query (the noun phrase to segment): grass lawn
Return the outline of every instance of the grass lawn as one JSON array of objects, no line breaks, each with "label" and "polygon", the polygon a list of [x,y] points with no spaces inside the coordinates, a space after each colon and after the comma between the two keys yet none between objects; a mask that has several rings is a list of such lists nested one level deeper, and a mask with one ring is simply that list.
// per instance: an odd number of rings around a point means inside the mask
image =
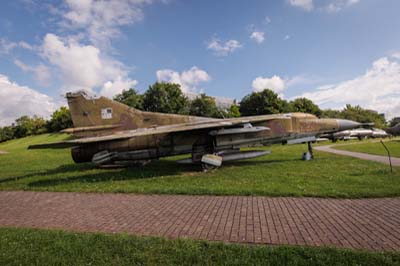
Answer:
[{"label": "grass lawn", "polygon": [[0,190],[72,191],[87,192],[121,192],[144,193],[197,194],[232,195],[306,196],[354,198],[361,197],[371,197],[400,196],[400,168],[396,168],[392,175],[387,165],[315,151],[316,160],[305,162],[300,160],[301,153],[306,150],[306,145],[271,146],[272,154],[255,159],[227,164],[220,169],[207,173],[202,173],[199,166],[183,166],[175,163],[177,157],[162,159],[154,162],[142,168],[114,169],[98,169],[90,164],[73,164],[69,149],[49,150],[26,150],[28,144],[58,141],[67,136],[58,134],[48,135],[48,134],[10,141],[0,144],[0,149],[10,153],[0,155]]},{"label": "grass lawn", "polygon": [[[336,149],[365,153],[379,155],[387,156],[387,152],[383,146],[380,142],[368,142],[364,141],[362,142],[357,142],[347,145],[340,145],[333,147]],[[398,138],[397,140],[387,141],[384,142],[393,157],[399,157],[400,159],[400,141]]]},{"label": "grass lawn", "polygon": [[328,248],[295,247],[281,246],[277,247],[259,246],[251,246],[232,244],[214,243],[202,241],[182,240],[168,240],[160,238],[138,237],[119,234],[112,235],[108,234],[74,233],[59,231],[24,229],[0,228],[0,265],[119,265],[252,265],[381,265],[400,265],[400,253],[377,253]]}]

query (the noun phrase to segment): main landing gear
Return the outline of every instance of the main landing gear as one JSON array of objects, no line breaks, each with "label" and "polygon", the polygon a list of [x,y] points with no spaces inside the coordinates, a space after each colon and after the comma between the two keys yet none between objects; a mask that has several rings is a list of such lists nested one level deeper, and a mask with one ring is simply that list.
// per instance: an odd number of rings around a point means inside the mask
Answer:
[{"label": "main landing gear", "polygon": [[307,142],[308,147],[308,151],[304,153],[303,152],[302,160],[308,161],[313,159],[314,158],[313,153],[312,143],[311,142]]}]

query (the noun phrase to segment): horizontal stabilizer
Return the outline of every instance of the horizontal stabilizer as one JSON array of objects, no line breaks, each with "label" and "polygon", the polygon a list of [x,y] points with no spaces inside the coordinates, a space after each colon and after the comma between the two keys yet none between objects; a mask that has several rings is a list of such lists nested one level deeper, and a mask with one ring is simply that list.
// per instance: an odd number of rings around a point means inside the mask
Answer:
[{"label": "horizontal stabilizer", "polygon": [[62,142],[57,142],[40,144],[36,144],[28,146],[28,149],[58,149],[67,148],[71,147],[78,146],[77,143],[73,143],[66,141]]},{"label": "horizontal stabilizer", "polygon": [[75,133],[91,131],[97,131],[111,129],[117,128],[121,126],[122,125],[117,124],[115,125],[107,125],[93,126],[83,127],[69,128],[62,130],[61,129],[61,133]]}]

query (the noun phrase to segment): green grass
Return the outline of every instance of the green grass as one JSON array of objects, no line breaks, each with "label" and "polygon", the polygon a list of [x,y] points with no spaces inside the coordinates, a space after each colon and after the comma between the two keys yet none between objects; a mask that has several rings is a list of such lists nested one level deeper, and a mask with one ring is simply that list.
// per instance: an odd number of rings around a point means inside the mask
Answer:
[{"label": "green grass", "polygon": [[[387,152],[383,146],[380,142],[357,142],[347,145],[340,145],[333,147],[336,149],[365,153],[379,155],[387,156]],[[386,141],[384,142],[393,157],[399,157],[400,159],[400,141],[398,140],[395,140],[391,141]]]},{"label": "green grass", "polygon": [[69,149],[49,150],[26,150],[28,144],[56,141],[63,139],[65,135],[54,135],[36,136],[15,140],[0,144],[0,150],[8,151],[8,154],[0,155],[0,190],[70,191],[89,192],[115,192],[148,193],[236,195],[302,196],[331,197],[350,198],[371,197],[400,196],[400,168],[396,168],[392,175],[387,165],[315,151],[316,160],[305,162],[300,160],[301,154],[305,149],[307,145],[271,146],[272,154],[258,158],[224,165],[221,169],[207,173],[202,173],[199,166],[183,166],[175,163],[177,157],[161,159],[141,168],[115,169],[98,169],[90,164],[74,164],[71,160]]},{"label": "green grass", "polygon": [[285,246],[274,247],[268,246],[255,246],[188,240],[167,240],[162,238],[138,237],[119,234],[102,234],[74,233],[59,231],[24,229],[0,228],[0,265],[7,265],[99,265],[211,265],[328,265],[400,265],[400,253],[378,253],[329,248],[320,248]]}]

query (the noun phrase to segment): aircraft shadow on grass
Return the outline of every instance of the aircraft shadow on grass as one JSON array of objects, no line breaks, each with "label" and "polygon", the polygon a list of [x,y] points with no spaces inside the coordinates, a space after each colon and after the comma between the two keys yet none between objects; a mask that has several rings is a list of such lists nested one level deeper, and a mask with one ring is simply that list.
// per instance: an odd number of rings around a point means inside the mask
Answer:
[{"label": "aircraft shadow on grass", "polygon": [[[48,187],[77,182],[86,183],[92,183],[110,181],[119,181],[141,179],[151,178],[165,176],[179,175],[185,172],[198,171],[199,167],[192,165],[178,165],[173,161],[164,160],[160,161],[154,162],[149,165],[115,169],[111,171],[104,170],[89,174],[53,179],[47,179],[35,181],[28,184],[31,187]],[[72,164],[58,167],[42,174],[42,176],[48,176],[66,173],[70,172],[74,165]],[[85,168],[73,172],[96,169],[95,166],[88,164]]]},{"label": "aircraft shadow on grass", "polygon": [[[155,178],[163,176],[172,176],[179,175],[190,172],[193,172],[201,174],[200,169],[201,169],[200,165],[182,165],[170,160],[160,160],[143,167],[134,167],[118,169],[117,171],[103,171],[84,175],[67,177],[65,178],[50,179],[40,180],[29,183],[28,186],[33,187],[48,187],[78,182],[83,183],[92,183],[110,181],[121,181],[151,178]],[[226,167],[233,166],[262,166],[263,164],[280,163],[298,161],[300,159],[285,159],[281,160],[268,160],[246,161],[241,161],[226,163]],[[41,174],[43,176],[49,176],[69,172],[73,169],[76,171],[95,169],[95,167],[91,165],[86,165],[77,169],[74,164],[69,165],[64,165]],[[215,171],[220,171],[220,169]]]}]

